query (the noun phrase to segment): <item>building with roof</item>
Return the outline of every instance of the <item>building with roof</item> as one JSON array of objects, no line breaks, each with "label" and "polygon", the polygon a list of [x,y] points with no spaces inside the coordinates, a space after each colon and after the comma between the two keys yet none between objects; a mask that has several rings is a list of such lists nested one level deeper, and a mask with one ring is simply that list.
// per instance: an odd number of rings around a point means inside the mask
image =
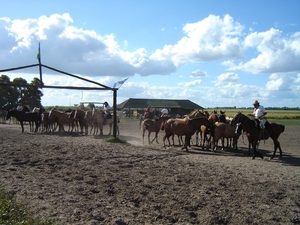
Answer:
[{"label": "building with roof", "polygon": [[159,111],[164,108],[168,108],[170,116],[176,116],[177,114],[182,115],[188,114],[189,113],[193,110],[195,109],[199,109],[203,110],[203,107],[202,107],[195,103],[189,100],[175,99],[150,99],[134,98],[130,98],[117,105],[117,109],[127,111],[129,115],[136,116],[144,112],[145,108],[150,105],[153,111],[154,110],[159,110]]}]

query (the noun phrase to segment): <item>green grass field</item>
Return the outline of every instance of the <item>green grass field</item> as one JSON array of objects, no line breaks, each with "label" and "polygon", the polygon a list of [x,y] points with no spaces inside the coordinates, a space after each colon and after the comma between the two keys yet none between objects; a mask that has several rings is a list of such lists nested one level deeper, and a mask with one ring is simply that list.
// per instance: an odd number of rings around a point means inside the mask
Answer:
[{"label": "green grass field", "polygon": [[[284,125],[289,126],[300,126],[300,110],[267,110],[267,118],[269,122],[273,122]],[[244,114],[252,113],[254,111],[250,109],[218,109],[218,113],[220,110],[225,111],[226,116],[231,117],[233,117],[236,113],[240,111]],[[208,112],[211,112],[213,110],[208,110]]]}]

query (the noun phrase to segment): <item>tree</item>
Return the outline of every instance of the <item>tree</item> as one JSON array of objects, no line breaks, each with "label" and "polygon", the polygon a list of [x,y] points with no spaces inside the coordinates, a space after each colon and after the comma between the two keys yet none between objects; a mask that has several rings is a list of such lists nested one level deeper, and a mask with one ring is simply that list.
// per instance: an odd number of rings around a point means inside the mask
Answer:
[{"label": "tree", "polygon": [[[29,87],[25,85],[28,85],[28,84],[26,80],[22,78],[16,78],[11,82],[9,77],[5,75],[1,75],[0,78],[0,83],[11,84],[13,85],[11,86],[1,85],[0,88],[0,104],[1,108],[3,108],[7,110],[17,106],[18,102],[20,102],[24,105],[29,106],[29,108],[37,107],[41,107],[41,98],[43,95],[42,91],[40,89],[42,85],[40,80],[38,78],[34,78],[31,82],[30,85],[34,85],[36,87]],[[23,85],[25,86],[12,86],[14,85]]]},{"label": "tree", "polygon": [[[23,105],[27,105],[27,99],[29,95],[28,91],[28,87],[24,86],[14,86],[14,90],[16,94],[15,104],[17,105],[18,101],[19,102]],[[28,85],[27,81],[24,79],[20,77],[19,78],[15,78],[12,82],[13,84],[18,85]]]},{"label": "tree", "polygon": [[[0,107],[7,110],[13,107],[15,104],[16,93],[15,92],[13,86],[7,86],[1,85],[0,88]],[[10,79],[9,77],[5,75],[1,75],[0,78],[0,83],[4,83],[7,84],[11,83]]]},{"label": "tree", "polygon": [[38,88],[42,86],[42,82],[37,78],[35,78],[31,81],[30,85],[34,85],[36,87],[28,87],[28,92],[29,96],[27,96],[28,98],[28,104],[30,108],[38,107],[42,107],[41,100],[41,98],[43,95],[42,91]]}]

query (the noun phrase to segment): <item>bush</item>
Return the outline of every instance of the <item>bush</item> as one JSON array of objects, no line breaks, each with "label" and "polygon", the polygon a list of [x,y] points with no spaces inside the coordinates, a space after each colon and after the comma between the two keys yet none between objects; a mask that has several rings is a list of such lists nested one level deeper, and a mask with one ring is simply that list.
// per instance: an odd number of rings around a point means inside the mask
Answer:
[{"label": "bush", "polygon": [[24,203],[18,202],[15,199],[15,194],[12,192],[8,192],[3,189],[0,189],[0,224],[6,225],[20,225],[18,224],[27,225],[56,225],[60,223],[53,221],[49,220],[43,221],[39,219],[33,217],[33,213],[29,211]]}]

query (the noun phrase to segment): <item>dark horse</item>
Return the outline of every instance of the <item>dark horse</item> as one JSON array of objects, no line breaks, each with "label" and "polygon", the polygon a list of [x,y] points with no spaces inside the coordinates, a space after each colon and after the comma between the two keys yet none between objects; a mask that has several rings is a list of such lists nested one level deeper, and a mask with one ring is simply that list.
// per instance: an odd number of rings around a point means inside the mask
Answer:
[{"label": "dark horse", "polygon": [[[234,125],[240,123],[240,125],[243,129],[247,136],[250,144],[252,145],[254,153],[253,158],[254,159],[257,155],[262,158],[263,158],[261,154],[257,151],[257,145],[260,140],[263,140],[264,135],[263,135],[261,131],[262,131],[258,126],[257,128],[255,121],[250,119],[245,115],[240,112],[238,112],[233,118],[231,123]],[[266,129],[267,129],[274,144],[274,149],[273,154],[270,159],[273,159],[276,153],[277,149],[278,148],[279,148],[280,154],[280,158],[282,158],[282,152],[280,144],[278,140],[280,134],[284,132],[285,126],[283,125],[278,124],[274,123],[269,123],[269,125],[266,124]]]},{"label": "dark horse", "polygon": [[20,123],[22,129],[22,133],[24,132],[24,128],[23,123],[24,121],[31,122],[35,122],[35,132],[37,132],[39,125],[41,121],[41,117],[39,113],[34,113],[21,111],[13,110],[9,110],[7,113],[6,120],[7,120],[11,117],[15,117]]}]

